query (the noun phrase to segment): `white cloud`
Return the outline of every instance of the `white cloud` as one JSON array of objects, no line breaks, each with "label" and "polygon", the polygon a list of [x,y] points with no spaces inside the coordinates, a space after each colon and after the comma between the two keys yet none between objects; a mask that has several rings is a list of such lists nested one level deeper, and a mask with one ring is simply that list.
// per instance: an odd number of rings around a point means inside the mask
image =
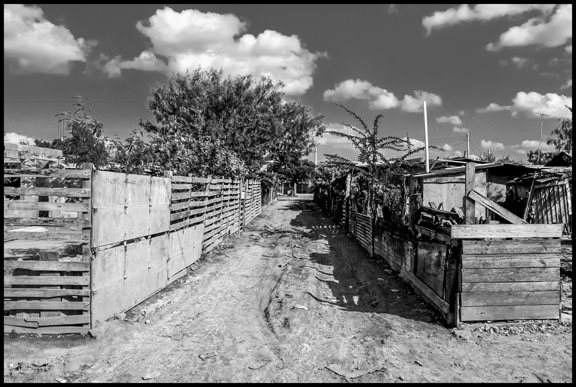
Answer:
[{"label": "white cloud", "polygon": [[453,147],[452,146],[448,144],[444,144],[442,147],[442,149],[444,149],[446,151],[452,151],[453,149]]},{"label": "white cloud", "polygon": [[520,150],[524,150],[523,154],[530,150],[534,151],[540,148],[544,152],[551,152],[555,150],[554,145],[547,145],[544,139],[540,142],[536,140],[524,140],[519,144],[512,145],[511,148]]},{"label": "white cloud", "polygon": [[503,106],[496,103],[490,103],[487,107],[483,108],[479,108],[475,110],[477,111],[475,112],[480,113],[497,112],[502,111],[507,111],[511,110],[511,106]]},{"label": "white cloud", "polygon": [[16,144],[31,145],[35,145],[35,139],[30,137],[13,132],[9,132],[4,134],[4,141],[9,143]]},{"label": "white cloud", "polygon": [[553,15],[548,19],[542,16],[532,18],[520,26],[514,26],[500,36],[498,42],[494,43],[490,43],[485,47],[490,51],[496,51],[504,47],[514,47],[532,45],[541,45],[547,47],[556,47],[567,43],[572,37],[572,4],[564,4],[557,7]]},{"label": "white cloud", "polygon": [[566,52],[570,53],[571,55],[572,53],[572,44],[568,45],[565,48]]},{"label": "white cloud", "polygon": [[221,14],[188,9],[177,12],[165,6],[145,21],[139,21],[135,27],[150,40],[152,47],[131,61],[123,61],[118,57],[110,60],[110,65],[104,68],[109,76],[118,76],[121,69],[133,69],[165,72],[169,74],[188,70],[214,68],[222,69],[225,74],[232,76],[250,74],[256,77],[268,76],[285,84],[283,91],[288,95],[302,95],[313,85],[312,75],[315,69],[317,59],[327,54],[313,53],[303,47],[302,43],[296,35],[287,36],[273,30],[266,30],[256,36],[245,32],[248,24],[232,14]]},{"label": "white cloud", "polygon": [[353,130],[342,124],[336,123],[327,123],[326,126],[326,130],[323,136],[314,138],[317,145],[324,145],[333,147],[338,148],[349,148],[354,149],[354,146],[351,141],[343,137],[338,136],[328,133],[331,131],[336,131],[346,133],[346,134],[357,135]]},{"label": "white cloud", "polygon": [[490,140],[486,140],[482,139],[481,142],[480,146],[484,149],[487,150],[489,149],[494,150],[503,150],[504,148],[504,144],[499,142],[494,142]]},{"label": "white cloud", "polygon": [[423,111],[423,101],[427,101],[427,108],[433,106],[438,106],[442,105],[442,101],[440,96],[429,92],[417,90],[414,92],[415,98],[409,95],[405,95],[401,103],[401,108],[403,111],[417,113]]},{"label": "white cloud", "polygon": [[436,12],[430,16],[423,17],[422,24],[426,29],[429,35],[433,29],[442,28],[466,22],[479,21],[487,21],[498,18],[515,16],[527,12],[537,10],[545,14],[547,14],[553,10],[554,4],[479,4],[472,6],[465,4],[455,8],[451,8],[447,10]]},{"label": "white cloud", "polygon": [[325,101],[342,102],[351,99],[357,99],[370,100],[369,104],[369,108],[373,110],[384,110],[394,108],[399,106],[399,102],[393,93],[379,87],[373,85],[367,81],[357,79],[355,80],[349,79],[336,84],[333,90],[327,90],[322,94]]},{"label": "white cloud", "polygon": [[458,157],[462,157],[463,155],[462,151],[458,150],[456,150],[455,152],[454,150],[453,156]]},{"label": "white cloud", "polygon": [[461,119],[457,116],[453,115],[454,116],[443,116],[436,118],[436,122],[441,123],[449,123],[453,125],[462,125],[462,123]]},{"label": "white cloud", "polygon": [[565,89],[573,87],[572,86],[572,79],[569,79],[567,82],[560,87],[561,90]]},{"label": "white cloud", "polygon": [[561,118],[571,118],[572,116],[566,105],[572,107],[572,98],[566,96],[553,93],[542,94],[535,92],[518,92],[516,96],[513,100],[513,104],[512,109],[517,112],[525,112],[528,116],[535,117],[540,117],[541,113],[550,117]]},{"label": "white cloud", "polygon": [[70,31],[64,26],[58,26],[45,19],[43,10],[36,6],[28,6],[20,4],[4,4],[4,57],[10,60],[15,64],[14,71],[18,73],[39,73],[65,75],[69,74],[73,62],[85,62],[87,54],[96,43],[92,41],[88,42],[82,38],[76,39]]},{"label": "white cloud", "polygon": [[454,127],[453,130],[453,132],[458,133],[469,133],[470,130],[466,128]]},{"label": "white cloud", "polygon": [[149,51],[143,51],[139,56],[130,61],[122,61],[120,56],[110,59],[105,56],[101,56],[103,60],[108,61],[102,66],[102,70],[109,78],[117,78],[121,76],[121,71],[124,69],[131,69],[147,71],[158,71],[162,72],[168,70],[166,63],[157,58],[153,52]]},{"label": "white cloud", "polygon": [[506,110],[511,111],[512,116],[516,117],[519,113],[523,113],[532,118],[538,117],[542,114],[549,117],[556,118],[571,118],[571,114],[566,105],[572,107],[572,98],[554,93],[541,94],[537,92],[518,92],[512,101],[512,105],[502,106],[495,103],[491,103],[485,108],[476,109],[476,113],[482,113],[502,111]]},{"label": "white cloud", "polygon": [[[425,143],[423,141],[415,139],[416,138],[409,138],[410,145],[412,149],[424,147],[425,145]],[[403,140],[407,140],[407,137],[402,137]],[[406,146],[407,149],[407,143],[405,146]]]}]

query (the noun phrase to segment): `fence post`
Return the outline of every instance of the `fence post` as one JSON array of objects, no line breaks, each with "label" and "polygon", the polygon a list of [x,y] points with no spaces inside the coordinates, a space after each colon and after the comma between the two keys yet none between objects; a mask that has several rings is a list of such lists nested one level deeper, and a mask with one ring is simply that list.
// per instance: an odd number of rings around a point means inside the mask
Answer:
[{"label": "fence post", "polygon": [[467,162],[465,168],[465,191],[463,201],[465,224],[475,224],[475,202],[468,197],[469,193],[474,189],[475,171],[475,162]]}]

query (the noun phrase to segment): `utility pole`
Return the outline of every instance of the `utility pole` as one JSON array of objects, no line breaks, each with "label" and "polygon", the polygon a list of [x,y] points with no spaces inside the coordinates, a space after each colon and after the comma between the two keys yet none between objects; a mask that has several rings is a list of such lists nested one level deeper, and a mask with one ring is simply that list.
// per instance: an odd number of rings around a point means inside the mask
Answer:
[{"label": "utility pole", "polygon": [[429,173],[430,169],[429,168],[429,157],[428,140],[428,136],[427,115],[427,110],[426,101],[423,101],[424,118],[425,130],[425,165],[426,173]]},{"label": "utility pole", "polygon": [[543,116],[546,114],[541,114],[540,134],[539,140],[538,151],[538,159],[537,163],[539,164],[540,163],[541,151],[541,141],[542,137],[543,121]]},{"label": "utility pole", "polygon": [[470,146],[469,137],[469,133],[466,133],[467,148],[466,153],[466,157],[469,158],[470,156]]},{"label": "utility pole", "polygon": [[315,146],[315,156],[314,161],[315,169],[316,171],[317,163],[317,157],[318,153],[317,146]]}]

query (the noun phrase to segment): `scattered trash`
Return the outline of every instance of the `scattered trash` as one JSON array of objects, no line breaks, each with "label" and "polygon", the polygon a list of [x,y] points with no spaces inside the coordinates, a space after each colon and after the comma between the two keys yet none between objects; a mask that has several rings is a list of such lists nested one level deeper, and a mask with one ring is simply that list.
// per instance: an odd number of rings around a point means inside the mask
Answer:
[{"label": "scattered trash", "polygon": [[150,324],[151,322],[151,320],[145,320],[144,324],[145,323],[146,324]]},{"label": "scattered trash", "polygon": [[380,366],[366,370],[348,371],[344,369],[341,365],[337,364],[331,364],[325,367],[327,369],[347,379],[353,379],[369,374],[385,370],[385,367]]},{"label": "scattered trash", "polygon": [[142,377],[143,380],[148,380],[153,379],[159,377],[161,373],[158,371],[151,371],[153,372],[148,372],[144,375]]},{"label": "scattered trash", "polygon": [[200,353],[199,358],[204,361],[206,361],[208,359],[213,358],[217,356],[217,352],[209,352],[211,353],[201,354]]},{"label": "scattered trash", "polygon": [[67,383],[67,380],[63,378],[56,378],[55,380],[60,383]]},{"label": "scattered trash", "polygon": [[292,308],[295,309],[300,309],[308,311],[309,309],[305,306],[297,304]]},{"label": "scattered trash", "polygon": [[423,364],[417,360],[415,360],[415,362],[418,366],[419,365],[423,367]]},{"label": "scattered trash", "polygon": [[397,289],[390,289],[391,291],[395,293],[400,291]]},{"label": "scattered trash", "polygon": [[270,362],[269,360],[264,360],[254,365],[248,366],[248,368],[252,370],[256,370],[262,368]]}]

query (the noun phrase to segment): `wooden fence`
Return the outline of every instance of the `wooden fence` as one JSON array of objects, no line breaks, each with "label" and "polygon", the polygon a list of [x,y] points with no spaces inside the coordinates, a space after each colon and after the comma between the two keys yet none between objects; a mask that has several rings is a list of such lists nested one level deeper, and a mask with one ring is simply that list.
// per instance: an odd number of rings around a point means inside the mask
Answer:
[{"label": "wooden fence", "polygon": [[204,254],[217,246],[226,236],[239,231],[261,213],[260,182],[178,176],[154,177],[92,170],[91,165],[82,170],[46,169],[10,169],[5,167],[4,210],[5,215],[4,332],[85,333],[99,323],[140,303],[186,273],[186,269]]},{"label": "wooden fence", "polygon": [[86,333],[90,327],[90,278],[91,184],[91,165],[81,170],[22,168],[11,168],[5,162],[4,175],[4,332],[71,333]]},{"label": "wooden fence", "polygon": [[559,319],[560,315],[561,286],[560,281],[560,264],[562,224],[530,224],[528,225],[457,225],[452,228],[453,238],[462,240],[462,248],[460,278],[458,285],[459,320],[463,322],[474,321],[530,319]]},{"label": "wooden fence", "polygon": [[[560,247],[563,224],[529,224],[484,196],[474,188],[474,164],[466,165],[463,214],[419,206],[410,201],[404,206],[411,211],[399,220],[371,217],[354,211],[349,197],[345,205],[348,230],[369,255],[378,257],[384,260],[425,299],[437,309],[448,324],[456,325],[461,322],[500,320],[537,319],[560,319]],[[473,224],[477,206],[499,215],[512,224]],[[318,191],[315,197],[319,205],[329,212],[335,211],[328,204],[331,193]],[[456,218],[466,224],[454,224]]]}]

